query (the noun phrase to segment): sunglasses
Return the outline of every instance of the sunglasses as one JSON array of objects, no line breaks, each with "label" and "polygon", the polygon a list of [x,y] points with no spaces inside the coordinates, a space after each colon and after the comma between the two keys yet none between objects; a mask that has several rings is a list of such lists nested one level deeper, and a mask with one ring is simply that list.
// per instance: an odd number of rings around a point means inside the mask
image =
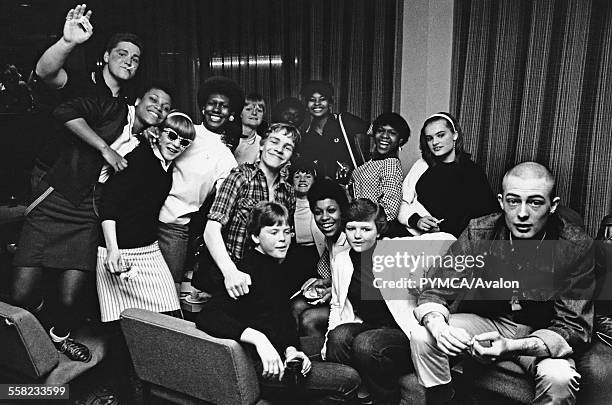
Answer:
[{"label": "sunglasses", "polygon": [[181,147],[185,149],[186,148],[190,146],[192,142],[192,140],[185,138],[181,137],[177,132],[170,128],[164,128],[163,131],[165,133],[169,140],[173,142],[178,139],[180,140],[179,143]]}]

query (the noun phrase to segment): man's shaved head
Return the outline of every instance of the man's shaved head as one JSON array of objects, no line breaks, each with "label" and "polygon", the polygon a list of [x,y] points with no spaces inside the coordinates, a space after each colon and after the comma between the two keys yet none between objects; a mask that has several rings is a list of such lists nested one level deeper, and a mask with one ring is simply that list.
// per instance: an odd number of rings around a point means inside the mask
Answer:
[{"label": "man's shaved head", "polygon": [[544,165],[534,162],[523,162],[510,169],[504,176],[502,182],[502,191],[505,192],[507,188],[507,180],[511,177],[515,177],[524,180],[528,180],[543,179],[548,186],[550,191],[549,198],[553,199],[555,188],[555,180],[551,173]]},{"label": "man's shaved head", "polygon": [[534,162],[525,162],[514,167],[505,174],[502,184],[502,194],[498,194],[498,200],[504,213],[506,224],[513,237],[521,239],[533,239],[543,238],[542,232],[545,236],[545,229],[549,216],[554,213],[559,202],[559,198],[554,196],[555,181],[548,169],[542,165]]}]

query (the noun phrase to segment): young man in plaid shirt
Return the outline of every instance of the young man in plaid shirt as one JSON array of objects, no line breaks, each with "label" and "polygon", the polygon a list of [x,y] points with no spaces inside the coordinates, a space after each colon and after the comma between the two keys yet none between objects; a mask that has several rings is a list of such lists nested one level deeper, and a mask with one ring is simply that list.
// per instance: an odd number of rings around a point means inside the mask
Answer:
[{"label": "young man in plaid shirt", "polygon": [[282,168],[289,162],[300,139],[299,131],[290,124],[278,123],[271,125],[261,141],[260,152],[260,160],[253,164],[245,163],[233,170],[225,180],[218,191],[208,215],[208,220],[204,232],[204,240],[212,258],[220,272],[213,271],[211,275],[215,281],[223,279],[223,283],[230,297],[236,298],[249,292],[250,276],[237,268],[236,264],[242,257],[248,237],[246,227],[250,211],[259,201],[273,201],[284,205],[292,215],[295,208],[295,196],[293,188]]}]

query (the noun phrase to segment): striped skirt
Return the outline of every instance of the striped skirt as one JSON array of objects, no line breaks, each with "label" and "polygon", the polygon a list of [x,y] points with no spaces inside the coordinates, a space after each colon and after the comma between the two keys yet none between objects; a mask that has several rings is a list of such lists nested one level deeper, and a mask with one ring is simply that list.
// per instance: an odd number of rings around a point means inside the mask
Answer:
[{"label": "striped skirt", "polygon": [[180,305],[172,276],[156,241],[150,245],[143,247],[128,249],[120,249],[122,259],[124,264],[130,268],[131,278],[108,272],[104,267],[104,263],[107,253],[106,248],[98,247],[97,264],[96,270],[97,274],[96,281],[101,313],[102,322],[106,322],[118,320],[122,311],[128,308],[137,308],[150,310],[156,312],[166,312],[180,309]]}]

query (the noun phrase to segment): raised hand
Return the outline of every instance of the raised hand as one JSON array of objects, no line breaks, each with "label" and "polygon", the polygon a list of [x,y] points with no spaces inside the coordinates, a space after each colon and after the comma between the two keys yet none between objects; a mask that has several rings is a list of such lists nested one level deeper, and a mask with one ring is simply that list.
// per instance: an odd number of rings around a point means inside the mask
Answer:
[{"label": "raised hand", "polygon": [[63,30],[63,39],[70,44],[81,44],[88,40],[93,35],[93,27],[90,21],[90,18],[92,14],[92,10],[86,11],[86,4],[81,5],[77,5],[74,9],[70,9],[67,14]]}]

